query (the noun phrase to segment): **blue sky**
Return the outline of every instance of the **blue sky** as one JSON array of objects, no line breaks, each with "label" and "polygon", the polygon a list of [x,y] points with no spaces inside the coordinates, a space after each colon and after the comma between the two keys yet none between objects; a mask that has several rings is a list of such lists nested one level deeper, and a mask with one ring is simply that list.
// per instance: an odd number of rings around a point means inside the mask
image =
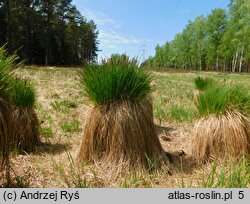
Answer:
[{"label": "blue sky", "polygon": [[94,20],[99,31],[99,47],[102,51],[98,53],[99,59],[108,57],[114,53],[126,53],[130,56],[137,56],[141,60],[148,57],[150,55],[154,55],[155,48],[157,44],[161,45],[168,41],[172,40],[176,34],[182,31],[187,24],[189,20],[193,20],[200,15],[206,15],[210,13],[213,8],[227,8],[230,0],[73,0],[73,3],[88,20]]}]

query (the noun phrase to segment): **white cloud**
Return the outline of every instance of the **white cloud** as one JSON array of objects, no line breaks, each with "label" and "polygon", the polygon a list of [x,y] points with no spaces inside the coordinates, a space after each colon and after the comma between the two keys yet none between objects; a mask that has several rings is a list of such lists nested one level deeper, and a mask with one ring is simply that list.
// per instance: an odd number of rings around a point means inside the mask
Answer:
[{"label": "white cloud", "polygon": [[153,42],[154,41],[148,39],[138,38],[131,36],[126,36],[112,30],[100,30],[99,37],[100,42],[100,46],[99,48],[103,51],[99,53],[99,60],[103,58],[106,58],[115,53],[125,53],[132,57],[136,56],[138,57],[145,58],[141,56],[144,54],[142,53],[143,45],[148,44],[152,44]]},{"label": "white cloud", "polygon": [[120,45],[128,45],[139,44],[145,42],[141,39],[138,39],[134,37],[128,36],[124,36],[114,31],[112,31],[100,30],[99,37],[101,44],[106,47],[114,47]]},{"label": "white cloud", "polygon": [[122,34],[121,30],[123,30],[122,27],[122,23],[115,20],[111,18],[107,15],[103,13],[99,12],[96,12],[89,9],[82,9],[82,14],[89,20],[93,20],[97,25],[97,27],[99,31],[99,48],[101,51],[98,55],[99,60],[102,58],[106,58],[110,56],[111,54],[116,53],[125,53],[131,56],[136,56],[140,55],[140,51],[143,44],[151,44],[154,42],[151,40],[138,37],[130,36]]},{"label": "white cloud", "polygon": [[94,12],[88,9],[84,9],[83,8],[82,13],[87,19],[93,20],[98,26],[112,26],[116,28],[119,28],[121,25],[122,24],[112,19],[108,16],[105,14],[98,12]]}]

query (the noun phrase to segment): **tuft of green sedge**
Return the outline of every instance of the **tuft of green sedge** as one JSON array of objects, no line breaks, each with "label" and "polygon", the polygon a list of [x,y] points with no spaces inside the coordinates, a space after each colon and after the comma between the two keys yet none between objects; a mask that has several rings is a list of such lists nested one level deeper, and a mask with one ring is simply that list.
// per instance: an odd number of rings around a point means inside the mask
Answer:
[{"label": "tuft of green sedge", "polygon": [[195,88],[201,91],[205,90],[206,89],[214,84],[214,81],[212,79],[208,78],[203,78],[199,76],[200,77],[196,77],[194,80]]},{"label": "tuft of green sedge", "polygon": [[249,93],[247,89],[241,86],[232,86],[223,84],[216,84],[205,90],[201,95],[199,99],[197,108],[200,115],[201,116],[206,116],[210,114],[214,114],[218,115],[223,114],[230,110],[234,109],[239,111],[244,114],[249,114],[250,112],[250,97]]},{"label": "tuft of green sedge", "polygon": [[17,80],[13,81],[13,87],[11,92],[12,100],[15,105],[19,107],[30,108],[32,108],[34,105],[36,101],[36,94],[35,90],[31,84],[27,81],[26,80],[16,79]]},{"label": "tuft of green sedge", "polygon": [[138,68],[138,66],[134,64],[124,63],[109,63],[111,64],[97,65],[91,65],[83,70],[82,75],[82,83],[84,90],[86,96],[97,106],[125,100],[129,101],[133,101],[140,100],[146,98],[151,91],[152,91],[151,82],[153,78],[152,75],[145,71]]}]

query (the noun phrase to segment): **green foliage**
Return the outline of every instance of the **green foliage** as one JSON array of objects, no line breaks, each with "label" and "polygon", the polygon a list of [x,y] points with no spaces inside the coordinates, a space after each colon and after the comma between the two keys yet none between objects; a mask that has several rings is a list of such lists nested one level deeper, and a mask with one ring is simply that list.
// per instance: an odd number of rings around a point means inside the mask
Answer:
[{"label": "green foliage", "polygon": [[97,28],[93,20],[88,21],[72,3],[72,0],[48,0],[44,1],[26,0],[11,0],[6,1],[0,1],[0,23],[1,27],[0,32],[0,46],[7,42],[8,52],[12,53],[16,49],[24,61],[28,64],[64,65],[78,65],[91,62],[96,60],[98,48],[98,33]]},{"label": "green foliage", "polygon": [[64,133],[65,132],[76,132],[80,130],[80,124],[78,120],[75,120],[71,122],[66,122],[64,123],[60,126]]},{"label": "green foliage", "polygon": [[0,94],[5,96],[9,94],[9,92],[12,87],[12,83],[13,77],[12,79],[13,71],[14,69],[20,66],[20,64],[16,63],[17,59],[18,59],[17,55],[15,55],[7,56],[7,51],[6,53],[5,47],[0,47]]},{"label": "green foliage", "polygon": [[112,54],[111,57],[105,60],[105,59],[102,60],[102,64],[106,66],[114,66],[112,65],[117,66],[115,65],[124,66],[138,66],[138,62],[137,58],[130,58],[125,54]]},{"label": "green foliage", "polygon": [[208,78],[196,77],[194,80],[195,88],[202,91],[213,85],[214,81],[212,79]]},{"label": "green foliage", "polygon": [[91,177],[87,176],[84,166],[83,162],[80,166],[76,164],[74,159],[70,152],[66,149],[66,151],[68,162],[67,161],[68,166],[65,165],[65,163],[59,163],[56,160],[52,159],[53,165],[55,167],[55,171],[59,173],[59,175],[68,188],[98,188],[103,187],[103,181],[102,181],[94,168],[91,168]]},{"label": "green foliage", "polygon": [[157,45],[155,49],[155,56],[150,58],[143,63],[143,67],[162,68],[174,68],[198,70],[208,70],[240,72],[244,71],[249,73],[249,67],[248,63],[250,59],[250,29],[249,25],[250,19],[250,5],[249,0],[231,0],[228,13],[225,9],[213,9],[209,15],[196,17],[195,20],[189,22],[182,32],[176,35],[176,37],[171,41],[167,42],[161,46]]},{"label": "green foliage", "polygon": [[78,105],[74,102],[67,100],[64,100],[60,101],[56,101],[52,103],[51,104],[54,110],[58,111],[69,112],[69,109],[72,108],[76,108],[77,106]]},{"label": "green foliage", "polygon": [[161,103],[159,104],[155,104],[154,107],[154,117],[159,120],[159,121],[160,126],[162,122],[165,118],[166,120],[166,115],[167,115],[165,111],[164,112],[164,107]]},{"label": "green foliage", "polygon": [[131,101],[140,100],[148,96],[148,95],[152,90],[150,83],[152,80],[152,75],[138,68],[137,66],[125,63],[121,64],[117,64],[113,64],[107,65],[98,66],[100,65],[93,65],[88,67],[83,70],[82,78],[82,82],[84,90],[86,95],[95,105],[99,105],[108,104],[114,102],[126,100]]},{"label": "green foliage", "polygon": [[51,128],[49,127],[45,127],[40,129],[40,134],[47,139],[48,138],[52,138],[53,136],[53,132]]},{"label": "green foliage", "polygon": [[126,177],[127,178],[122,179],[121,184],[120,182],[120,187],[123,188],[137,188],[141,187],[146,188],[152,188],[152,184],[150,180],[150,179],[145,176],[145,172],[144,174],[139,172],[133,172]]},{"label": "green foliage", "polygon": [[31,84],[27,81],[25,80],[15,79],[17,80],[13,81],[13,87],[11,91],[11,97],[13,101],[16,106],[21,107],[33,108],[36,101],[36,94],[35,90]]},{"label": "green foliage", "polygon": [[241,112],[246,114],[250,112],[250,96],[248,90],[241,86],[237,86],[221,85],[217,84],[204,91],[202,95],[200,97],[198,103],[198,109],[200,116],[206,116],[212,114],[216,114],[218,115],[223,114],[227,111],[232,109],[236,109]]},{"label": "green foliage", "polygon": [[224,164],[220,170],[218,170],[219,167],[218,162],[215,162],[212,167],[210,172],[209,172],[208,176],[203,176],[202,179],[201,187],[204,188],[245,188],[249,187],[250,181],[250,162],[246,158],[242,158],[241,160],[237,162],[230,165],[228,170],[227,165]]},{"label": "green foliage", "polygon": [[194,119],[195,115],[194,111],[193,111],[190,109],[188,109],[184,107],[177,106],[173,106],[170,110],[169,112],[170,116],[170,118],[171,118],[177,121],[192,121],[190,120]]}]

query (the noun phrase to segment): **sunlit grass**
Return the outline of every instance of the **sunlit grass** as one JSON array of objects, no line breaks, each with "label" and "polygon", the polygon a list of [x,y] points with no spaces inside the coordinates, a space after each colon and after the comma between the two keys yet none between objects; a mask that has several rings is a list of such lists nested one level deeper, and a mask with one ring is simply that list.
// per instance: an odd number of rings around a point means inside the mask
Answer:
[{"label": "sunlit grass", "polygon": [[[74,89],[77,85],[77,81],[75,77],[75,70],[71,69],[63,69],[55,68],[55,70],[44,68],[31,68],[17,71],[22,76],[27,76],[32,82],[38,91],[38,103],[36,103],[37,109],[42,127],[46,129],[41,133],[44,134],[43,139],[49,143],[49,151],[42,147],[37,150],[37,154],[33,154],[14,159],[12,160],[20,165],[20,170],[27,168],[27,173],[31,174],[32,181],[30,187],[77,187],[75,188],[89,187],[181,187],[181,183],[180,179],[183,175],[183,187],[193,187],[218,186],[218,176],[223,177],[223,171],[222,164],[217,164],[216,173],[214,173],[214,182],[208,181],[211,168],[211,165],[198,166],[188,172],[183,172],[179,169],[170,175],[164,170],[149,176],[141,173],[116,175],[109,172],[100,170],[99,166],[90,164],[78,166],[74,163],[69,161],[65,152],[65,148],[60,146],[66,145],[74,160],[78,150],[82,136],[82,130],[74,132],[64,132],[61,128],[62,124],[71,122],[73,118],[82,118],[83,123],[88,109],[86,99],[79,95],[80,91]],[[159,113],[159,118],[161,118],[162,126],[175,128],[176,137],[183,136],[182,130],[178,130],[178,125],[182,126],[184,122],[192,122],[187,120],[178,121],[171,117],[170,110],[175,107],[182,108],[189,110],[196,110],[192,100],[194,87],[193,81],[197,74],[195,73],[153,73],[155,79],[152,83],[155,91],[153,92],[154,112],[158,107]],[[249,75],[225,74],[209,73],[203,72],[198,75],[206,78],[212,78],[216,81],[228,84],[243,84],[250,89],[250,79]],[[225,164],[225,177],[224,182],[220,181],[220,186],[233,186],[234,184],[230,178],[230,166],[235,167],[236,165]],[[249,180],[248,173],[244,173],[243,168],[239,168],[243,173],[241,178],[235,176],[231,176],[236,181],[249,187]],[[65,106],[60,104],[55,104],[61,108],[54,108],[52,105],[55,101],[60,102],[66,100],[75,103],[77,107],[72,107],[65,108],[69,112],[64,112]],[[156,123],[160,122],[155,114],[154,115]],[[173,136],[171,144],[176,142]],[[55,165],[51,158],[58,163]],[[49,136],[47,141],[46,134]],[[50,137],[52,131],[53,135]]]},{"label": "sunlit grass", "polygon": [[13,89],[12,87],[11,93],[12,99],[15,105],[19,107],[26,107],[30,108],[34,107],[34,105],[36,101],[36,92],[34,88],[28,81],[19,79],[15,79],[17,80],[13,81]]},{"label": "sunlit grass", "polygon": [[204,116],[212,114],[216,114],[218,115],[226,113],[226,111],[234,109],[246,114],[250,112],[250,96],[248,90],[241,86],[234,86],[218,84],[211,87],[205,91],[204,92],[200,97],[197,107],[200,115]]},{"label": "sunlit grass", "polygon": [[104,104],[108,104],[112,102],[122,101],[124,100],[133,101],[140,100],[148,96],[148,95],[152,90],[150,83],[152,80],[152,75],[138,68],[137,66],[123,64],[121,65],[111,65],[105,66],[93,65],[83,70],[82,78],[82,82],[84,90],[86,95],[95,105],[99,106]]}]

